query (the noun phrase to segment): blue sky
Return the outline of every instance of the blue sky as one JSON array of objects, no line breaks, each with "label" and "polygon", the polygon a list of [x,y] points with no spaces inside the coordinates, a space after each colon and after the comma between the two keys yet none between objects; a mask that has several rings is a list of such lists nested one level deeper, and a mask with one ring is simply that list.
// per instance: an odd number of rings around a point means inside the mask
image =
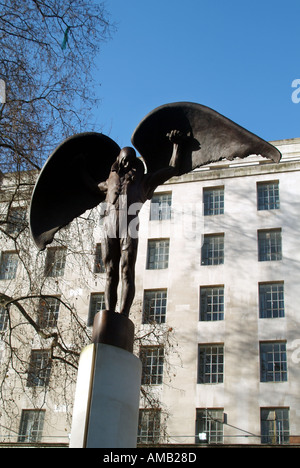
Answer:
[{"label": "blue sky", "polygon": [[98,70],[97,79],[102,83],[97,93],[101,100],[99,107],[94,112],[98,130],[110,136],[122,147],[129,145],[132,133],[142,118],[153,109],[168,102],[183,101],[197,102],[212,108],[268,141],[280,139],[300,137],[300,104],[292,102],[293,81],[300,78],[300,0],[171,0],[106,0],[106,7],[118,28],[112,39],[103,45],[97,64]]}]

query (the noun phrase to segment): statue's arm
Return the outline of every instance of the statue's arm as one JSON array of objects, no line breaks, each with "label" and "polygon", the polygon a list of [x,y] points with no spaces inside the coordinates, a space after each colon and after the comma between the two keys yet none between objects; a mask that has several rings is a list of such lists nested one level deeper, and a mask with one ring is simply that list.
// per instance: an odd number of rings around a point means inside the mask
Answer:
[{"label": "statue's arm", "polygon": [[108,185],[107,181],[103,181],[105,182],[100,182],[102,183],[98,184],[98,188],[100,192],[106,195],[108,189]]},{"label": "statue's arm", "polygon": [[182,143],[188,138],[180,132],[176,130],[172,130],[167,136],[173,144],[173,152],[168,166],[164,168],[160,169],[149,175],[148,180],[149,188],[149,192],[152,193],[157,187],[165,182],[179,173],[179,169],[182,153],[183,155],[183,147]]}]

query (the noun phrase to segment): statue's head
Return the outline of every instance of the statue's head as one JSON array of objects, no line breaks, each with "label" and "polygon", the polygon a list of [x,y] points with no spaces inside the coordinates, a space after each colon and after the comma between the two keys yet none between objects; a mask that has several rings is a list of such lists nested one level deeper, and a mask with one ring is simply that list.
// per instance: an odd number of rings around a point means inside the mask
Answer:
[{"label": "statue's head", "polygon": [[134,149],[130,147],[124,147],[120,152],[119,156],[118,157],[119,168],[126,172],[130,170],[135,166],[136,162],[136,153]]},{"label": "statue's head", "polygon": [[133,148],[129,147],[124,147],[120,152],[117,159],[118,165],[118,170],[122,173],[126,173],[130,172],[135,174],[134,179],[138,179],[142,177],[145,171],[145,166],[141,159],[137,157],[136,152]]}]

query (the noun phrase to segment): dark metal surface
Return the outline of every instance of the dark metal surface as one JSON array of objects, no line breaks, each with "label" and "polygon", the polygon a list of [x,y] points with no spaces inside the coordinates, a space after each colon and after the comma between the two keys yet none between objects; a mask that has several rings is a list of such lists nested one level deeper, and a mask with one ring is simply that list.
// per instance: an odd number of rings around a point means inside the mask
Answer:
[{"label": "dark metal surface", "polygon": [[95,344],[101,343],[119,347],[132,353],[133,352],[134,334],[134,324],[130,319],[123,315],[115,312],[111,312],[107,310],[103,310],[95,315],[93,329],[92,342]]},{"label": "dark metal surface", "polygon": [[235,158],[244,158],[255,153],[279,163],[281,154],[275,147],[217,112],[205,106],[196,103],[186,102],[165,104],[153,110],[142,120],[135,130],[132,136],[132,143],[142,156],[146,163],[149,173],[161,167],[167,166],[173,150],[172,145],[166,136],[171,130],[175,129],[191,136],[191,141],[186,146],[185,157],[181,159],[180,174],[183,174],[203,165],[218,161],[223,158],[231,160]]},{"label": "dark metal surface", "polygon": [[61,143],[49,157],[42,170],[37,181],[32,197],[30,209],[30,225],[32,237],[40,250],[44,249],[53,239],[56,232],[62,227],[67,225],[75,218],[102,202],[105,198],[98,189],[97,185],[108,177],[112,165],[120,151],[119,147],[115,142],[105,135],[91,132],[74,135]]}]

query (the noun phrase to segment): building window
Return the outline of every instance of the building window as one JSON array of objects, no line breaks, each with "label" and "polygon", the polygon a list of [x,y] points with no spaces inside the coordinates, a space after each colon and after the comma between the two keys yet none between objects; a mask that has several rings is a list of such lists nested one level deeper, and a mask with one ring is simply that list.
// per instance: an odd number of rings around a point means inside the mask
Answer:
[{"label": "building window", "polygon": [[32,442],[30,443],[40,442],[42,437],[44,422],[45,415],[45,411],[39,410],[23,410],[22,413],[20,426],[19,433],[18,442]]},{"label": "building window", "polygon": [[279,193],[279,184],[277,180],[273,182],[265,182],[257,184],[257,210],[271,210],[280,208]]},{"label": "building window", "polygon": [[1,306],[0,307],[0,332],[5,332],[7,328],[8,324],[8,312],[6,308]]},{"label": "building window", "polygon": [[24,230],[26,226],[26,215],[27,211],[25,208],[19,207],[14,207],[16,208],[11,208],[8,215],[7,226],[6,232],[10,235],[13,235],[18,234]]},{"label": "building window", "polygon": [[267,444],[289,444],[289,408],[261,408],[261,442]]},{"label": "building window", "polygon": [[270,283],[268,284],[259,284],[259,318],[277,318],[285,316],[284,303],[284,283]]},{"label": "building window", "polygon": [[260,382],[282,382],[287,381],[287,365],[286,342],[261,342],[260,345]]},{"label": "building window", "polygon": [[216,187],[214,188],[204,188],[203,191],[204,212],[204,216],[213,215],[217,215],[224,214],[224,187]]},{"label": "building window", "polygon": [[199,444],[199,434],[205,435],[205,439],[207,443],[211,444],[216,443],[223,443],[223,409],[196,409],[196,427],[195,442]]},{"label": "building window", "polygon": [[142,364],[142,385],[155,385],[162,384],[163,378],[164,351],[164,348],[160,346],[156,346],[152,347],[142,347],[140,351],[140,357]]},{"label": "building window", "polygon": [[275,229],[273,230],[263,231],[258,231],[258,261],[271,261],[282,260],[282,246],[281,229]]},{"label": "building window", "polygon": [[216,321],[224,319],[224,286],[215,286],[211,287],[200,287],[200,321]]},{"label": "building window", "polygon": [[59,299],[54,297],[50,297],[48,298],[40,298],[38,310],[38,325],[42,328],[52,328],[56,327],[59,315],[60,303]]},{"label": "building window", "polygon": [[45,270],[45,275],[49,277],[60,277],[64,275],[65,266],[66,260],[66,248],[50,248],[47,250],[47,254]]},{"label": "building window", "polygon": [[153,322],[160,323],[165,323],[166,319],[167,295],[167,290],[150,290],[144,292],[143,315],[143,320],[142,320],[144,324]]},{"label": "building window", "polygon": [[2,252],[1,258],[0,269],[0,280],[10,280],[15,278],[18,264],[18,256],[16,252]]},{"label": "building window", "polygon": [[90,302],[88,319],[87,324],[87,326],[93,326],[94,319],[96,314],[101,311],[106,309],[105,308],[105,294],[103,293],[94,293],[96,294],[91,294]]},{"label": "building window", "polygon": [[223,344],[208,344],[204,345],[199,345],[198,350],[198,384],[210,384],[221,383],[223,382],[224,360],[224,348]]},{"label": "building window", "polygon": [[27,387],[45,387],[49,385],[50,376],[51,370],[51,362],[50,351],[46,350],[33,350],[31,353],[31,357],[29,367],[27,383]]},{"label": "building window", "polygon": [[162,194],[154,194],[151,201],[150,210],[150,220],[166,220],[171,219],[172,194],[170,193],[164,193]]},{"label": "building window", "polygon": [[102,259],[101,244],[97,244],[96,247],[95,258],[94,269],[94,273],[104,273],[105,271],[104,264]]},{"label": "building window", "polygon": [[169,254],[169,239],[162,239],[158,240],[149,240],[148,243],[147,269],[164,269],[168,268]]},{"label": "building window", "polygon": [[145,409],[140,409],[139,414],[138,433],[137,444],[155,444],[159,443],[160,438],[161,424],[161,410]]},{"label": "building window", "polygon": [[203,245],[201,251],[201,265],[219,265],[224,263],[224,234],[215,234],[213,235],[204,235],[204,240]]}]

